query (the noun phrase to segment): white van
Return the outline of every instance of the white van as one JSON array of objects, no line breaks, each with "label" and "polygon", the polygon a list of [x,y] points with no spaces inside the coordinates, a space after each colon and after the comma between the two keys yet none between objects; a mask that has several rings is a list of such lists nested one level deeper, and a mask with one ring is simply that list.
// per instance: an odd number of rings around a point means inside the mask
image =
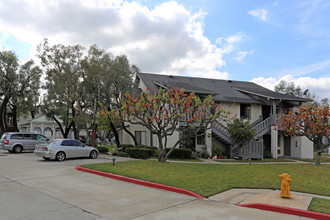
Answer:
[{"label": "white van", "polygon": [[7,132],[2,135],[0,142],[0,148],[2,148],[9,151],[9,152],[20,153],[25,150],[35,150],[35,145],[41,143],[48,141],[48,138],[44,136],[39,134],[29,133],[11,132]]}]

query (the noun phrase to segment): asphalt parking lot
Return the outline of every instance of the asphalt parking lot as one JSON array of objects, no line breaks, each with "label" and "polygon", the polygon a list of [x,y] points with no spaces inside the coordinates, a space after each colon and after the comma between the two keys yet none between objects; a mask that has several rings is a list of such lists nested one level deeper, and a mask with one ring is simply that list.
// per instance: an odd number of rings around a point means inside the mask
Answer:
[{"label": "asphalt parking lot", "polygon": [[30,153],[12,154],[0,149],[0,220],[24,219],[33,220],[71,219],[69,220],[112,219],[269,219],[304,219],[294,216],[240,207],[226,203],[207,199],[203,200],[180,194],[119,181],[75,170],[75,166],[90,163],[112,162],[106,159],[99,158],[94,160],[90,159],[73,159],[62,162],[52,161],[46,161]]}]

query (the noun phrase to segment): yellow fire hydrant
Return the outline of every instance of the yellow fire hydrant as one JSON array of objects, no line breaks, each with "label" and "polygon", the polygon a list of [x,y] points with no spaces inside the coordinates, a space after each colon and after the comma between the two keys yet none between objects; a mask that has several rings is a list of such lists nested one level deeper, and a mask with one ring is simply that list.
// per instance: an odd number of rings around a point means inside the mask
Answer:
[{"label": "yellow fire hydrant", "polygon": [[290,182],[292,182],[291,176],[289,174],[285,173],[282,174],[278,176],[281,180],[282,181],[281,184],[281,191],[280,196],[285,198],[289,198],[291,197],[290,190]]}]

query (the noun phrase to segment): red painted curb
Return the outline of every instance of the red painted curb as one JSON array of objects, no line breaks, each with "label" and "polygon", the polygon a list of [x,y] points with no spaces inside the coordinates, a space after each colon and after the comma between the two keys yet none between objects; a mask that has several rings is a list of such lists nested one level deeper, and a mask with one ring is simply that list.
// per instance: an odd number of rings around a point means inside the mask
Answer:
[{"label": "red painted curb", "polygon": [[260,203],[252,203],[250,204],[240,204],[237,206],[252,208],[259,209],[267,211],[271,211],[285,214],[289,214],[298,216],[311,218],[321,220],[328,220],[330,219],[330,215],[327,214],[310,211],[297,209],[279,206],[272,205]]},{"label": "red painted curb", "polygon": [[204,197],[193,192],[188,190],[170,186],[165,185],[151,182],[141,180],[127,177],[122,176],[114,174],[104,172],[91,169],[85,168],[78,166],[76,166],[76,170],[77,170],[94,174],[123,181],[136,184],[150,187],[160,189],[174,192],[187,195],[190,196],[202,199],[204,199]]}]

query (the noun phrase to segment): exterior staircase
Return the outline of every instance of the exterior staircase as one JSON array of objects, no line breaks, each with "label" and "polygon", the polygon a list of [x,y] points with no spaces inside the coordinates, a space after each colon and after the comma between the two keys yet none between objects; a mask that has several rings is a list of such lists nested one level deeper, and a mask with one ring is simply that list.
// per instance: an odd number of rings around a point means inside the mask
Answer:
[{"label": "exterior staircase", "polygon": [[[258,141],[251,141],[240,149],[239,148],[237,144],[236,146],[234,141],[230,136],[228,132],[228,128],[219,122],[215,122],[212,127],[212,133],[214,136],[216,138],[227,144],[231,145],[230,156],[232,158],[236,156],[238,156],[242,158],[243,159],[247,159],[251,158],[262,159],[263,157],[263,139],[262,139]],[[271,130],[271,124],[275,121],[273,116],[270,116],[264,120],[260,119],[258,120],[252,124],[253,128],[257,131],[255,137],[260,137],[267,133]]]}]

